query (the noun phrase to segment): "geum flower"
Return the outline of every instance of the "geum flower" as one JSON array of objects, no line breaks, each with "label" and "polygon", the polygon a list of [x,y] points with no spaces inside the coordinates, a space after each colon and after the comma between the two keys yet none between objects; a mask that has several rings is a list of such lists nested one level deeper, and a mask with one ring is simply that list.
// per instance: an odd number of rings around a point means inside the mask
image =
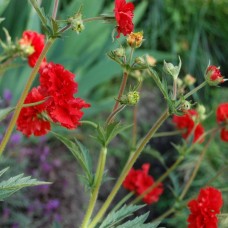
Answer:
[{"label": "geum flower", "polygon": [[117,30],[118,34],[117,34],[116,38],[119,38],[121,33],[125,36],[131,33],[134,29],[134,25],[132,21],[133,20],[134,12],[133,14],[134,8],[134,4],[130,2],[131,3],[126,3],[126,1],[124,0],[115,0],[115,10],[114,8],[115,17],[117,24]]},{"label": "geum flower", "polygon": [[199,123],[196,122],[198,118],[198,113],[194,110],[193,109],[186,111],[187,112],[183,115],[181,116],[174,115],[173,118],[173,122],[176,126],[176,128],[183,131],[182,136],[185,140],[186,139],[192,134],[193,134],[193,142],[197,142],[201,143],[205,140],[204,139],[203,137],[200,141],[198,141],[203,134],[204,134],[204,130],[203,126]]},{"label": "geum flower", "polygon": [[[142,195],[148,188],[154,184],[154,178],[150,175],[148,174],[150,166],[149,162],[144,164],[142,165],[142,169],[134,170],[136,169],[132,168],[126,177],[123,183],[123,187],[128,190],[133,192],[137,195]],[[160,184],[143,197],[143,201],[148,204],[151,204],[158,201],[160,196],[163,192],[163,186],[161,182]]]},{"label": "geum flower", "polygon": [[75,75],[66,69],[60,64],[48,63],[40,72],[40,91],[44,96],[49,97],[47,104],[47,112],[53,121],[54,122],[59,123],[63,126],[69,129],[74,129],[81,123],[79,122],[83,115],[82,109],[90,107],[90,105],[80,98],[75,98],[74,95],[77,91],[78,86],[74,79]]},{"label": "geum flower", "polygon": [[208,188],[201,189],[199,194],[197,198],[192,200],[188,203],[188,207],[191,213],[188,218],[188,228],[217,228],[218,226],[218,220],[216,216],[218,214],[219,214],[223,203],[222,196],[221,192],[215,188],[211,187],[206,187]]},{"label": "geum flower", "polygon": [[[34,134],[35,136],[39,136],[44,135],[49,132],[49,131],[51,127],[49,122],[42,117],[42,113],[44,113],[46,109],[46,102],[45,102],[38,105],[27,107],[22,108],[17,121],[17,130],[21,131],[23,134],[29,137],[30,135]],[[37,88],[33,88],[29,94],[27,96],[24,103],[26,104],[38,102],[42,102],[45,98],[39,91],[39,87]]]},{"label": "geum flower", "polygon": [[[45,41],[45,36],[34,31],[26,30],[28,31],[23,32],[22,37],[19,41],[19,43],[20,47],[28,59],[28,64],[32,67],[34,67],[44,47]],[[44,58],[41,64],[41,68],[42,67],[44,66],[46,62],[46,58]]]},{"label": "geum flower", "polygon": [[222,130],[221,128],[220,136],[223,141],[228,142],[228,103],[223,103],[219,105],[216,112],[216,117],[217,123],[222,125]]},{"label": "geum flower", "polygon": [[221,74],[219,67],[213,66],[215,65],[212,65],[208,67],[206,71],[206,75],[205,78],[207,82],[210,86],[215,86],[219,84],[224,82],[224,79],[222,75]]}]

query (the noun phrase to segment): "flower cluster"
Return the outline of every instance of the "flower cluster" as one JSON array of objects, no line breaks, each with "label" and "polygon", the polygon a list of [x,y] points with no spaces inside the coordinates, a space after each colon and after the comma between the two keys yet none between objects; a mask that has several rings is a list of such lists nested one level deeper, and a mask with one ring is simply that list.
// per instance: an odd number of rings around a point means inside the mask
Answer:
[{"label": "flower cluster", "polygon": [[[154,178],[148,174],[150,166],[150,164],[146,163],[142,165],[142,169],[134,170],[136,169],[132,168],[125,179],[123,183],[124,188],[131,191],[135,192],[138,195],[140,195],[144,193],[148,188],[154,184]],[[143,201],[148,204],[151,204],[158,201],[159,200],[159,196],[163,193],[163,186],[161,182],[158,186],[151,190],[148,194],[143,197]]]},{"label": "flower cluster", "polygon": [[202,124],[197,122],[199,118],[198,119],[198,114],[196,110],[191,109],[187,111],[186,112],[183,116],[179,116],[175,115],[173,117],[173,121],[177,128],[177,129],[182,130],[183,130],[182,136],[185,140],[186,139],[192,134],[193,134],[193,142],[195,142],[199,140],[200,139],[199,143],[203,142],[204,139],[200,137],[204,134],[204,129],[202,125]]},{"label": "flower cluster", "polygon": [[191,200],[188,204],[189,209],[191,213],[188,218],[188,228],[217,228],[218,226],[218,220],[216,216],[218,214],[219,214],[223,203],[222,196],[221,192],[218,190],[212,187],[208,187],[204,189],[201,189],[197,199]]},{"label": "flower cluster", "polygon": [[22,109],[17,122],[17,129],[19,130],[27,136],[33,134],[36,136],[40,136],[46,134],[50,129],[50,124],[49,120],[56,123],[59,123],[60,125],[69,129],[73,129],[77,127],[80,123],[79,122],[83,115],[81,109],[90,107],[90,105],[80,98],[75,98],[73,93],[77,92],[77,84],[74,80],[74,74],[67,70],[60,64],[49,63],[44,66],[40,72],[40,84],[37,88],[33,88],[31,92],[28,95],[24,104],[37,102],[41,102],[41,104],[29,107],[22,108]]},{"label": "flower cluster", "polygon": [[126,1],[124,0],[115,0],[115,7],[114,11],[117,24],[117,31],[118,33],[117,38],[119,38],[121,33],[125,36],[131,33],[134,29],[134,25],[132,21],[133,20],[134,12],[133,14],[134,8],[134,4],[132,3],[126,3]]},{"label": "flower cluster", "polygon": [[[19,41],[19,45],[24,54],[27,56],[28,60],[28,64],[32,67],[34,67],[36,63],[36,62],[40,55],[44,47],[45,40],[45,36],[42,34],[36,33],[38,32],[30,31],[29,30],[24,32],[23,31],[22,37]],[[46,58],[44,58],[42,62],[41,66],[45,65],[46,61]]]},{"label": "flower cluster", "polygon": [[206,71],[206,75],[205,78],[208,84],[212,86],[215,86],[219,84],[224,82],[224,80],[223,76],[222,76],[219,68],[213,65],[212,65],[208,67]]},{"label": "flower cluster", "polygon": [[217,123],[222,124],[224,124],[224,127],[223,125],[221,131],[220,135],[222,140],[228,142],[228,103],[223,103],[219,105],[217,109],[216,114]]}]

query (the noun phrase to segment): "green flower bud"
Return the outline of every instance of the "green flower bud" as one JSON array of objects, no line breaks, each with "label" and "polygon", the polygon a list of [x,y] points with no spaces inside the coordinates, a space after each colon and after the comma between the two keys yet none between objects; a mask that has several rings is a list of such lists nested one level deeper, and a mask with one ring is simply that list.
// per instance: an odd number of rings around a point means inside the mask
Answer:
[{"label": "green flower bud", "polygon": [[137,63],[139,65],[145,65],[145,60],[141,57],[136,57],[135,59],[135,63]]},{"label": "green flower bud", "polygon": [[125,52],[124,48],[118,48],[116,49],[112,52],[116,55],[114,56],[120,57],[124,57],[125,56]]},{"label": "green flower bud", "polygon": [[77,33],[78,34],[84,30],[85,28],[84,24],[83,23],[82,16],[79,12],[79,14],[77,14],[74,16],[68,19],[68,23],[70,23],[72,30],[76,31]]},{"label": "green flower bud", "polygon": [[180,106],[180,110],[184,112],[191,109],[191,103],[190,102],[185,100],[185,101],[182,102]]},{"label": "green flower bud", "polygon": [[138,102],[140,98],[140,96],[138,92],[136,91],[129,91],[127,95],[123,95],[119,101],[121,104],[130,105],[136,105]]},{"label": "green flower bud", "polygon": [[205,120],[206,119],[206,115],[205,112],[206,114],[206,109],[204,105],[198,105],[197,109],[196,109],[198,113],[201,120]]}]

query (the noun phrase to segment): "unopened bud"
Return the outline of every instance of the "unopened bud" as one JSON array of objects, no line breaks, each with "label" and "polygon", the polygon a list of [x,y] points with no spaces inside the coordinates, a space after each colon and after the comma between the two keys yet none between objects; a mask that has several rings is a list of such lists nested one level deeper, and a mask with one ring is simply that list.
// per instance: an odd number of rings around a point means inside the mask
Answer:
[{"label": "unopened bud", "polygon": [[145,60],[141,57],[136,57],[135,59],[135,63],[137,63],[139,65],[145,65]]},{"label": "unopened bud", "polygon": [[122,48],[118,48],[116,49],[112,52],[116,55],[115,56],[119,57],[123,57],[125,54],[125,50]]},{"label": "unopened bud", "polygon": [[184,77],[184,83],[188,86],[189,86],[193,85],[196,81],[196,80],[192,75],[188,74]]},{"label": "unopened bud", "polygon": [[181,67],[182,63],[181,64],[181,60],[179,57],[179,64],[178,66],[174,66],[172,63],[168,63],[165,61],[164,60],[164,65],[163,67],[165,71],[166,72],[172,76],[174,78],[172,79],[177,79],[180,72]]},{"label": "unopened bud", "polygon": [[149,55],[146,55],[146,60],[149,66],[155,66],[155,65],[157,61],[155,58]]},{"label": "unopened bud", "polygon": [[135,48],[139,48],[141,45],[143,41],[143,32],[140,32],[134,33],[133,32],[129,34],[127,38],[127,42],[130,47]]},{"label": "unopened bud", "polygon": [[130,105],[136,105],[138,102],[140,98],[139,93],[136,91],[132,91],[128,92],[128,94],[121,97],[120,102],[121,104]]},{"label": "unopened bud", "polygon": [[224,79],[222,75],[221,76],[220,68],[212,65],[208,67],[206,71],[205,79],[207,83],[211,86],[217,86],[219,84],[224,82]]},{"label": "unopened bud", "polygon": [[180,106],[180,110],[184,112],[185,112],[191,109],[191,103],[190,102],[185,100],[185,101],[182,102]]},{"label": "unopened bud", "polygon": [[205,120],[206,119],[206,115],[205,112],[206,114],[206,109],[204,105],[199,105],[198,104],[197,111],[201,120]]},{"label": "unopened bud", "polygon": [[69,24],[70,23],[72,30],[76,31],[77,33],[78,34],[84,30],[85,28],[84,23],[83,25],[82,15],[79,13],[74,16],[68,19]]}]

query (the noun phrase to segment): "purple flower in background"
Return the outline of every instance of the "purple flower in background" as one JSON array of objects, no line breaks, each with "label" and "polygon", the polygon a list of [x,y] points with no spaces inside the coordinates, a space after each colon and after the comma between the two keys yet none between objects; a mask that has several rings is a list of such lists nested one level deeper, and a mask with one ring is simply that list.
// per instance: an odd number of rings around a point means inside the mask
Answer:
[{"label": "purple flower in background", "polygon": [[13,133],[10,139],[10,142],[11,146],[15,146],[21,142],[21,139],[22,137],[20,133]]},{"label": "purple flower in background", "polygon": [[49,200],[45,207],[46,211],[49,212],[56,210],[60,205],[60,201],[57,199],[51,199],[53,200]]},{"label": "purple flower in background", "polygon": [[12,94],[9,89],[5,89],[3,93],[3,97],[5,101],[9,103],[10,102],[12,98]]}]

